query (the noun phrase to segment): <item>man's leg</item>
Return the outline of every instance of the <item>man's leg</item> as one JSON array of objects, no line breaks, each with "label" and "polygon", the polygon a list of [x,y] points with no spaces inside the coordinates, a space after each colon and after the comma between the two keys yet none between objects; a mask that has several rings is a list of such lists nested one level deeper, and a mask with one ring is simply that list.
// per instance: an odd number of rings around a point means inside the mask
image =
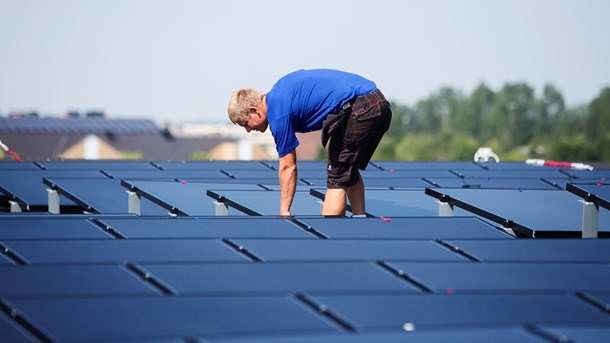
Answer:
[{"label": "man's leg", "polygon": [[326,194],[325,199],[323,204],[322,215],[327,216],[334,216],[332,215],[344,216],[346,211],[346,190],[341,188],[328,188]]},{"label": "man's leg", "polygon": [[360,175],[358,182],[352,186],[347,188],[347,196],[349,200],[353,215],[365,215],[365,193],[363,180]]}]

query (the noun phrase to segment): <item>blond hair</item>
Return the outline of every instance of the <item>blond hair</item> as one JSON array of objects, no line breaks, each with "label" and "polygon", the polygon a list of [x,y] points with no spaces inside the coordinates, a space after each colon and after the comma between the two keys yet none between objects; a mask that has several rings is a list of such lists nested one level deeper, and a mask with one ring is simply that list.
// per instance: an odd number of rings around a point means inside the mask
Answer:
[{"label": "blond hair", "polygon": [[229,119],[235,124],[238,120],[242,120],[250,118],[249,108],[252,106],[256,106],[260,104],[264,95],[264,93],[258,90],[251,88],[243,88],[235,91],[232,95],[230,99],[228,107],[228,111]]}]

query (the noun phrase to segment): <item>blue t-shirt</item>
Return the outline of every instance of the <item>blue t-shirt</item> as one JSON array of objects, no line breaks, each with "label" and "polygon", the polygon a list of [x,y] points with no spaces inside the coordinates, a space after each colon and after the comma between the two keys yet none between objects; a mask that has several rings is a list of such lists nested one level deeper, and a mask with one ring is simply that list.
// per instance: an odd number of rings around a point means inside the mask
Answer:
[{"label": "blue t-shirt", "polygon": [[270,129],[280,158],[294,150],[299,144],[295,132],[308,132],[322,129],[322,122],[328,114],[338,112],[344,103],[358,96],[369,93],[377,89],[375,83],[355,74],[335,70],[320,69],[316,70],[300,70],[289,74],[280,79],[266,95],[267,111],[267,117]]}]

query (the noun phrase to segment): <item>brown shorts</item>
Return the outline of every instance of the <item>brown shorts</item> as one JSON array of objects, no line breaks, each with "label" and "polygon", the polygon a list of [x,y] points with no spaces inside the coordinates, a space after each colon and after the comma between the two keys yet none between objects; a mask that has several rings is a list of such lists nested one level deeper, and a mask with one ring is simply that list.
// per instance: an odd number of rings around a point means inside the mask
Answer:
[{"label": "brown shorts", "polygon": [[327,157],[327,188],[346,188],[352,186],[358,182],[360,178],[359,168],[364,171],[384,134],[389,129],[392,113],[389,103],[380,90],[369,93],[358,97],[346,104],[335,117],[339,119],[332,128],[332,132],[328,132],[331,125],[326,125],[323,130],[323,136],[330,136]]}]

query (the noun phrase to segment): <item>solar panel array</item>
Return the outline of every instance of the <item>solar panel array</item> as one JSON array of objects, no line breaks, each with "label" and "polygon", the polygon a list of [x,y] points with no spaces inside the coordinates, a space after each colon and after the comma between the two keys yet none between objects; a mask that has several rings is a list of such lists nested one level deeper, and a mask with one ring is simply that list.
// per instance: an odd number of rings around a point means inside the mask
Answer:
[{"label": "solar panel array", "polygon": [[0,132],[9,133],[45,133],[104,134],[108,133],[119,134],[159,134],[160,130],[152,120],[140,119],[109,119],[111,120],[96,118],[60,118],[46,117],[42,118],[36,117],[10,118],[0,117]]},{"label": "solar panel array", "polygon": [[142,162],[108,161],[77,161],[69,162],[0,162],[0,342],[419,342],[457,341],[462,342],[607,342],[610,335],[610,240],[605,239],[610,233],[608,170],[576,171],[518,163],[428,162],[375,161],[363,172],[367,197],[367,218],[324,217],[319,214],[325,193],[324,161],[299,161],[299,180],[291,217],[278,217],[280,190],[277,178],[277,161]]}]

